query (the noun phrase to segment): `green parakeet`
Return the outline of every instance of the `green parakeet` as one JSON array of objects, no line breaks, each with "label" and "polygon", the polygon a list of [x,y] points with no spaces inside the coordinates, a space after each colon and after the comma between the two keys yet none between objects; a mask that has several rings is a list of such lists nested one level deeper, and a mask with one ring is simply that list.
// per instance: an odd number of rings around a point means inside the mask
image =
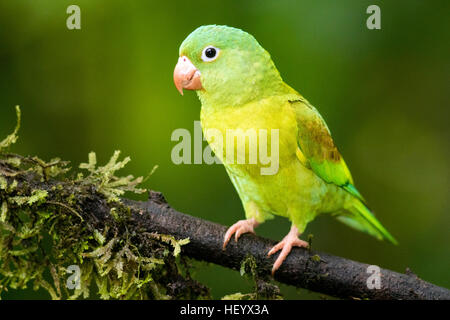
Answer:
[{"label": "green parakeet", "polygon": [[[223,163],[242,201],[246,219],[239,221],[229,228],[224,238],[224,249],[234,233],[236,242],[241,234],[254,231],[254,227],[276,215],[288,218],[292,223],[291,230],[285,238],[269,251],[269,255],[282,250],[274,264],[272,272],[277,270],[294,246],[307,247],[307,242],[299,239],[309,222],[322,213],[331,214],[347,225],[381,239],[397,242],[369,210],[364,199],[355,187],[349,170],[334,142],[325,122],[317,110],[301,95],[283,81],[268,52],[262,48],[253,36],[239,29],[226,26],[209,25],[199,27],[188,36],[180,46],[179,59],[174,71],[174,83],[182,95],[183,89],[196,90],[201,102],[201,122],[203,131],[211,148]],[[239,132],[246,141],[245,157],[250,157],[248,130],[277,132],[278,164],[276,174],[262,174],[261,168],[268,166],[259,159],[254,163],[241,163],[226,155],[235,149],[227,150],[225,141],[218,141],[217,135],[212,136],[210,128],[226,137],[228,131]],[[267,138],[267,150],[277,152],[273,141]],[[263,140],[259,137],[259,150]]]}]

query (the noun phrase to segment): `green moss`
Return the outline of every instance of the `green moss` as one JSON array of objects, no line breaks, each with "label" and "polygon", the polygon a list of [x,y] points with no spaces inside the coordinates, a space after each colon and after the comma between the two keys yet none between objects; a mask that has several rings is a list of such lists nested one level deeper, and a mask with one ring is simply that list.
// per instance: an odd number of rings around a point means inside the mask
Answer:
[{"label": "green moss", "polygon": [[78,168],[87,170],[90,174],[85,178],[81,178],[84,176],[79,176],[82,180],[83,182],[96,185],[99,192],[103,194],[108,200],[108,202],[118,202],[120,197],[126,192],[143,193],[147,190],[138,187],[145,179],[142,177],[135,178],[131,175],[124,177],[116,177],[115,172],[121,169],[131,160],[128,156],[123,161],[118,161],[120,155],[120,151],[115,151],[109,162],[104,166],[97,167],[97,163],[96,154],[93,152],[90,153],[88,159],[88,163],[82,163]]},{"label": "green moss", "polygon": [[[79,166],[88,172],[86,176],[81,173],[73,173],[76,179],[71,180],[65,176],[70,170],[69,163],[56,158],[48,162],[35,157],[24,157],[3,152],[16,142],[20,121],[20,109],[17,107],[18,123],[14,132],[0,143],[0,294],[9,288],[22,289],[32,286],[36,290],[43,287],[52,299],[72,299],[94,297],[105,299],[202,299],[210,297],[208,289],[191,278],[180,253],[182,246],[188,243],[189,239],[179,240],[167,235],[147,234],[129,228],[130,209],[121,203],[119,197],[127,192],[140,193],[147,191],[139,187],[144,178],[131,176],[121,177],[116,173],[130,161],[128,157],[119,162],[120,151],[116,151],[106,165],[98,167],[95,153],[89,153],[88,162]],[[96,217],[90,208],[82,207],[83,199],[92,198],[105,203],[110,209],[106,216]],[[79,286],[72,286],[75,275],[67,272],[72,268],[79,270]]]},{"label": "green moss", "polygon": [[244,294],[240,292],[235,293],[224,296],[221,300],[258,300],[265,299],[278,300],[283,298],[278,287],[267,277],[261,277],[258,273],[258,268],[255,257],[251,255],[247,255],[241,263],[240,272],[241,276],[245,277],[252,282],[254,288],[253,292]]},{"label": "green moss", "polygon": [[32,205],[35,203],[42,202],[40,203],[44,202],[48,194],[48,192],[44,190],[33,190],[30,196],[18,196],[10,197],[7,199],[11,202],[13,202],[19,206],[23,206],[25,204]]},{"label": "green moss", "polygon": [[254,300],[255,298],[255,294],[251,293],[249,294],[245,294],[238,292],[236,293],[223,296],[221,300]]},{"label": "green moss", "polygon": [[4,140],[0,141],[0,152],[1,152],[8,148],[17,141],[18,137],[18,132],[20,128],[21,120],[21,111],[19,106],[16,106],[17,124],[12,134],[8,135]]}]

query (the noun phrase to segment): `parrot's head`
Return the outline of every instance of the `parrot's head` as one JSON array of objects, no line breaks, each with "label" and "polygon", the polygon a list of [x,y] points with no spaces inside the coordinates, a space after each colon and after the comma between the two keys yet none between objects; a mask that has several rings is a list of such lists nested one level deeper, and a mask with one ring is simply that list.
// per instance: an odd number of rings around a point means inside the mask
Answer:
[{"label": "parrot's head", "polygon": [[233,106],[238,105],[273,94],[274,90],[278,90],[283,87],[283,82],[268,52],[262,48],[253,36],[239,29],[226,26],[209,25],[197,28],[184,40],[180,47],[178,62],[174,71],[174,82],[179,92],[183,95],[183,89],[196,90],[202,102],[218,106],[223,105]]}]

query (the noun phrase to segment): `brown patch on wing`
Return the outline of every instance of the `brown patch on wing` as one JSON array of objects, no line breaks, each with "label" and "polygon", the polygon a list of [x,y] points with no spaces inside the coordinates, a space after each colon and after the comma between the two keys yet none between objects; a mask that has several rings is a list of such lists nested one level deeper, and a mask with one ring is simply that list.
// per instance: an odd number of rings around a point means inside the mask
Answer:
[{"label": "brown patch on wing", "polygon": [[303,124],[305,132],[310,138],[313,145],[308,146],[308,148],[312,153],[312,155],[320,159],[333,160],[331,161],[338,162],[341,160],[341,156],[331,136],[326,127],[323,126],[322,122],[317,119],[313,119],[315,120],[304,122]]}]

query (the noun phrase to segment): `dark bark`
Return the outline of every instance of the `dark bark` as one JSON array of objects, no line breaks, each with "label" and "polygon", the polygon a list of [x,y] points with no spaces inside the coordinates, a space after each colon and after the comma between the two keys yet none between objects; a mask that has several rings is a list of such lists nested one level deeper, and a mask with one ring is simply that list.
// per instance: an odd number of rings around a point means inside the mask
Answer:
[{"label": "dark bark", "polygon": [[[280,282],[341,298],[380,299],[450,299],[450,291],[422,280],[413,274],[403,274],[381,268],[381,289],[368,289],[367,280],[370,275],[367,271],[368,264],[358,262],[324,253],[311,251],[301,248],[294,248],[280,268],[275,274],[275,279]],[[190,238],[190,243],[182,247],[182,253],[192,258],[218,264],[238,271],[243,260],[249,253],[255,257],[258,267],[258,272],[262,275],[269,275],[276,256],[268,258],[267,253],[276,242],[251,234],[244,234],[237,243],[231,240],[226,250],[222,250],[223,237],[226,230],[224,226],[178,212],[169,206],[160,193],[151,192],[148,202],[141,202],[125,200],[126,204],[132,208],[132,224],[141,229],[151,232],[163,233],[172,235],[179,239],[184,238]]]}]

